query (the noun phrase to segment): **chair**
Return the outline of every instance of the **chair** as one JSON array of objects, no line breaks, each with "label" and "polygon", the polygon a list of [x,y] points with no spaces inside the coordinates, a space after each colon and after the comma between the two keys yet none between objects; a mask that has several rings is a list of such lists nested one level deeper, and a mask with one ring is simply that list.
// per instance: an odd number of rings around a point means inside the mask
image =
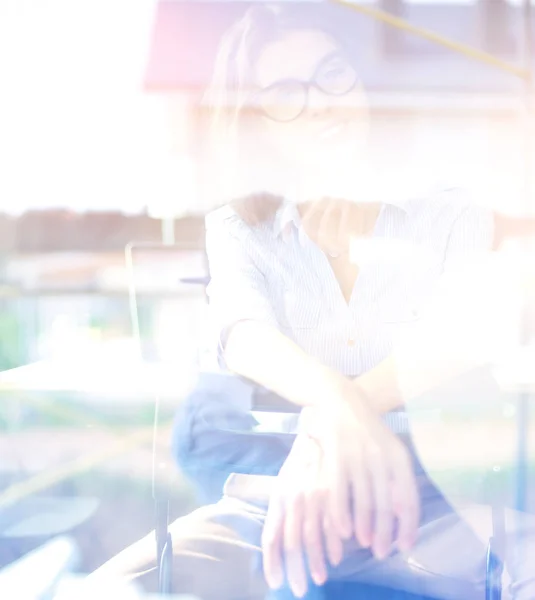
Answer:
[{"label": "chair", "polygon": [[[344,582],[328,582],[321,588],[314,588],[310,595],[310,600],[359,600],[360,598],[368,600],[433,600],[426,596],[406,593],[375,585]],[[485,600],[501,600],[503,564],[499,556],[505,545],[505,520],[503,508],[494,505],[492,510],[493,536],[489,543],[486,560],[486,581]],[[159,497],[155,491],[156,519],[156,552],[161,594],[170,594],[172,590],[171,578],[172,552],[172,541],[168,529],[169,500],[164,497]],[[273,394],[260,394],[255,397],[252,411],[263,412],[296,413],[296,406]],[[207,275],[182,278],[181,283],[205,286],[210,281]],[[133,309],[132,318],[134,324],[138,322],[135,286],[130,287],[131,305]],[[276,600],[292,599],[292,594],[286,590],[280,593],[270,594]],[[127,259],[132,266],[132,244],[127,249]],[[157,434],[158,410],[155,412],[155,437]]]},{"label": "chair", "polygon": [[[196,255],[195,268],[200,264],[204,270],[206,265],[204,252],[197,247],[190,244],[174,244],[140,243],[130,242],[125,248],[125,258],[127,270],[131,322],[133,331],[133,335],[139,347],[139,351],[141,359],[147,359],[141,331],[138,296],[139,286],[136,275],[140,252],[156,255],[162,253],[179,259],[185,255]],[[156,461],[153,460],[152,488],[155,510],[156,562],[158,569],[159,594],[164,595],[172,595],[172,560],[173,554],[172,539],[168,530],[170,503],[167,490],[158,485],[156,475]],[[174,275],[172,270],[166,268],[163,281],[159,281],[160,286],[149,285],[149,291],[165,298],[176,295],[177,285],[197,283],[197,273],[192,277],[189,273],[180,278]],[[155,397],[153,448],[155,452],[159,432],[160,420],[160,398]],[[171,467],[171,460],[158,464],[158,470],[167,472]]]}]

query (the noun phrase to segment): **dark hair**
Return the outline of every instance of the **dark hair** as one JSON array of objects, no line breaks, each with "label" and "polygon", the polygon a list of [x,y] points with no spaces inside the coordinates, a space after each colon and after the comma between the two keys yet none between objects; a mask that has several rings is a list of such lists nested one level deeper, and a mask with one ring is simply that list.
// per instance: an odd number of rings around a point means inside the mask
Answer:
[{"label": "dark hair", "polygon": [[[254,68],[261,51],[266,45],[283,37],[286,33],[297,30],[317,30],[325,33],[337,41],[350,57],[354,54],[351,50],[354,41],[339,30],[342,19],[331,18],[337,14],[347,16],[346,8],[327,6],[325,2],[300,4],[292,2],[279,4],[259,4],[250,7],[241,18],[228,29],[222,39],[216,58],[212,81],[205,95],[211,113],[210,134],[210,148],[214,158],[214,167],[222,173],[217,186],[227,202],[233,194],[228,189],[232,190],[236,181],[236,165],[241,164],[238,140],[240,125],[240,117],[246,105],[254,78]],[[244,218],[252,223],[262,222],[272,217],[282,202],[282,197],[267,192],[246,194],[231,203]]]}]

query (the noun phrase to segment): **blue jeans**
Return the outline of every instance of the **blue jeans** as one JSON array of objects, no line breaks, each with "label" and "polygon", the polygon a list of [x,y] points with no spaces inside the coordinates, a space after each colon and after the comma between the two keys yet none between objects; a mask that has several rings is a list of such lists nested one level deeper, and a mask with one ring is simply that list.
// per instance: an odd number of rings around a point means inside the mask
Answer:
[{"label": "blue jeans", "polygon": [[[211,493],[213,505],[183,518],[187,526],[177,523],[177,538],[173,534],[177,569],[185,594],[207,584],[206,569],[222,566],[217,589],[204,589],[207,599],[213,594],[223,598],[223,588],[228,589],[228,598],[234,598],[237,592],[247,593],[244,598],[263,598],[262,577],[258,564],[261,560],[260,538],[269,499],[269,487],[261,476],[260,486],[244,489],[233,477],[221,498],[221,485],[231,473],[273,476],[277,474],[287,455],[295,438],[292,434],[258,433],[254,431],[257,422],[250,413],[257,388],[238,378],[220,374],[202,374],[193,392],[180,408],[173,433],[173,449],[179,465],[198,485]],[[488,507],[473,507],[478,514],[457,515],[425,474],[408,436],[404,440],[411,454],[419,489],[422,511],[418,543],[408,557],[396,553],[380,563],[355,543],[346,548],[346,560],[329,575],[332,581],[349,581],[366,584],[381,584],[409,592],[456,600],[484,598],[486,544],[473,533],[480,522],[488,521]],[[513,599],[533,600],[535,596],[535,575],[531,572],[535,559],[535,524],[533,515],[522,515],[521,532],[525,541],[523,559],[508,555],[508,565],[512,580],[510,589]],[[248,576],[248,585],[242,581],[251,564],[252,557],[256,565]],[[194,536],[183,536],[181,531],[198,531]],[[507,530],[512,542],[519,531]],[[208,489],[217,473],[217,487]],[[231,577],[235,571],[239,578],[235,583]],[[484,537],[491,529],[483,526]],[[312,594],[321,594],[321,590],[312,590]]]},{"label": "blue jeans", "polygon": [[[175,419],[172,442],[174,456],[180,468],[195,484],[203,502],[213,502],[221,497],[224,484],[230,474],[240,474],[276,476],[289,453],[295,439],[295,433],[262,432],[255,429],[258,423],[251,413],[256,395],[262,395],[262,401],[267,404],[267,398],[277,403],[281,398],[239,377],[223,373],[200,373],[193,391],[181,404]],[[399,425],[399,415],[392,419],[393,426]]]},{"label": "blue jeans", "polygon": [[192,392],[181,404],[175,419],[172,442],[174,456],[180,468],[195,484],[203,502],[214,502],[221,497],[224,484],[231,473],[265,475],[277,475],[295,440],[295,434],[258,432],[254,430],[258,423],[251,413],[254,395],[261,392],[258,387],[238,377],[221,373],[201,373]]}]

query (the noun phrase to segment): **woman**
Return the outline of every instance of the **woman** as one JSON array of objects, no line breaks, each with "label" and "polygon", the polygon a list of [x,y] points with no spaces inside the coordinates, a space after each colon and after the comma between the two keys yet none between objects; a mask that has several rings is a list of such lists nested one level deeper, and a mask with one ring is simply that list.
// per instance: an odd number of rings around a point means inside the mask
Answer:
[{"label": "woman", "polygon": [[[216,180],[226,198],[242,196],[207,216],[207,249],[211,273],[210,308],[219,367],[259,384],[303,408],[299,433],[278,478],[231,476],[222,500],[172,524],[175,558],[174,591],[204,598],[264,598],[268,585],[275,590],[287,583],[296,596],[303,596],[310,584],[339,579],[374,582],[445,598],[484,597],[485,547],[451,509],[429,481],[413,453],[390,353],[396,333],[416,320],[438,278],[450,262],[493,247],[498,241],[497,221],[491,212],[475,206],[453,189],[431,198],[391,204],[371,196],[366,184],[365,146],[368,118],[365,97],[354,63],[354,50],[330,22],[322,6],[302,8],[254,7],[229,31],[223,43],[209,96],[214,111],[214,162],[223,172]],[[101,573],[133,571],[141,566],[140,545],[110,562]],[[535,597],[533,580],[514,568],[516,600]],[[152,538],[147,540],[147,566],[153,551]],[[254,126],[254,135],[244,144],[246,129]],[[263,557],[265,577],[257,566]]]}]

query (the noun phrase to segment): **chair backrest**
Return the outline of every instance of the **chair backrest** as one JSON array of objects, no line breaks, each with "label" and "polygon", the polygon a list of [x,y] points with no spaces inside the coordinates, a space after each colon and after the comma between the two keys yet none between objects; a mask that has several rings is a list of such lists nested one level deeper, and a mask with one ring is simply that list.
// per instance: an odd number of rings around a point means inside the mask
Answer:
[{"label": "chair backrest", "polygon": [[205,284],[208,270],[203,249],[186,244],[166,245],[162,244],[132,243],[126,247],[126,258],[128,270],[130,298],[130,308],[133,333],[139,345],[139,352],[144,361],[159,363],[175,370],[173,381],[178,394],[191,375],[189,371],[195,368],[200,333],[204,322],[204,313],[206,306]]},{"label": "chair backrest", "polygon": [[[207,260],[203,249],[186,244],[129,243],[125,249],[125,256],[128,275],[130,310],[133,333],[142,360],[163,363],[168,367],[171,405],[169,409],[174,410],[180,397],[187,392],[198,368],[198,347],[206,299],[204,283],[208,276]],[[154,395],[153,478],[152,485],[155,502],[156,559],[158,567],[160,594],[169,594],[172,589],[171,564],[172,560],[172,541],[168,532],[169,512],[170,504],[167,487],[175,471],[170,451],[159,452],[159,433],[162,408],[161,396]],[[192,283],[200,283],[195,287]]]},{"label": "chair backrest", "polygon": [[166,385],[160,385],[160,394],[154,397],[155,414],[154,463],[159,468],[154,473],[153,490],[155,497],[165,495],[165,491],[159,492],[157,482],[164,481],[164,488],[176,473],[169,452],[157,452],[158,430],[164,412],[169,417],[175,411],[180,398],[188,393],[197,373],[199,340],[204,320],[206,301],[204,285],[191,285],[190,280],[202,282],[207,276],[207,264],[204,249],[186,244],[131,243],[124,249],[128,273],[130,308],[133,334],[139,348],[140,358],[145,362],[152,363],[160,369],[161,375],[169,384],[169,393],[162,393]]}]

